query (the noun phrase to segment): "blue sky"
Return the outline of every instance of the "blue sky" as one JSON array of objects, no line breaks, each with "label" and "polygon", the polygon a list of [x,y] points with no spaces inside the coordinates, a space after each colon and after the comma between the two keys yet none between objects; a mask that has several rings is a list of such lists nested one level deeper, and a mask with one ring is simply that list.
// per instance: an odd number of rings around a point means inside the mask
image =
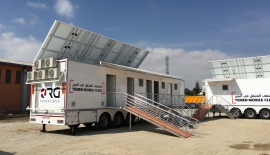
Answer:
[{"label": "blue sky", "polygon": [[201,81],[206,78],[211,78],[210,72],[207,61],[231,58],[260,56],[269,55],[270,49],[270,8],[270,1],[262,0],[257,1],[245,0],[228,0],[224,1],[218,0],[191,1],[177,0],[138,0],[134,1],[120,0],[48,0],[44,1],[18,0],[11,0],[7,1],[1,1],[0,10],[0,57],[8,59],[19,60],[31,62],[34,58],[46,36],[54,21],[57,20],[71,24],[119,41],[134,45],[144,49],[148,49],[151,52],[139,68],[158,72],[165,73],[165,56],[168,54],[170,58],[170,74],[182,77],[186,80],[186,88],[193,88],[195,84],[196,80]]}]

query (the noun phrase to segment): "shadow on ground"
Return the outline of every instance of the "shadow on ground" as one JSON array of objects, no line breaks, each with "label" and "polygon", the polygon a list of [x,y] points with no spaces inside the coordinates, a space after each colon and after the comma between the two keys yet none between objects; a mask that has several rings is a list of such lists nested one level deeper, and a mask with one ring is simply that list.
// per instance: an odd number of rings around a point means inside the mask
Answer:
[{"label": "shadow on ground", "polygon": [[15,153],[13,153],[2,151],[0,149],[0,155],[15,155]]},{"label": "shadow on ground", "polygon": [[[119,133],[132,132],[145,131],[159,134],[176,137],[172,134],[168,132],[167,131],[157,127],[143,120],[138,120],[140,121],[136,121],[136,124],[131,126],[131,132],[128,125],[123,126],[119,128],[110,128],[106,130],[99,130],[94,127],[96,126],[87,127],[83,127],[85,126],[81,125],[76,129],[75,130],[75,136],[84,136],[88,135],[107,134],[112,134]],[[58,134],[69,135],[70,130],[67,126],[67,129],[59,130],[55,130],[47,131],[47,133]]]}]

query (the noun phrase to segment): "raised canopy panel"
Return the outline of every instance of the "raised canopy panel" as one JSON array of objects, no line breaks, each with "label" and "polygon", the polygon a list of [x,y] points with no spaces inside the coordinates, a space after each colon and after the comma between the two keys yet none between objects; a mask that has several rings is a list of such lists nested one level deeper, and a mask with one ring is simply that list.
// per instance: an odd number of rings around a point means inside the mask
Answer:
[{"label": "raised canopy panel", "polygon": [[72,60],[92,64],[99,64],[99,61],[103,61],[121,65],[136,68],[138,68],[149,52],[127,44],[105,37],[94,33],[59,21],[55,21],[46,38],[41,48],[35,57],[34,61],[51,57],[58,59],[62,59],[67,58],[70,60]]},{"label": "raised canopy panel", "polygon": [[209,61],[210,69],[213,76],[213,78],[233,78],[240,79],[261,78],[269,78],[270,76],[270,56],[262,56],[258,57],[252,57],[246,58],[230,59],[214,61]]}]

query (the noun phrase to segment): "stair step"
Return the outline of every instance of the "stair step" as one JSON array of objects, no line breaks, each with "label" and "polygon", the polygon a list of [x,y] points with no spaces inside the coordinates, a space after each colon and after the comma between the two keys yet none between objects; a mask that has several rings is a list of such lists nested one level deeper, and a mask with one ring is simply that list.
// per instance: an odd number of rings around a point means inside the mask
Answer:
[{"label": "stair step", "polygon": [[193,118],[194,118],[200,121],[203,120],[211,108],[213,106],[210,104],[204,104],[200,107],[199,108],[193,116]]},{"label": "stair step", "polygon": [[185,138],[187,138],[193,135],[191,135],[191,134],[179,128],[175,127],[175,126],[157,118],[141,110],[134,107],[127,107],[123,108],[127,111],[128,111],[142,118],[151,123],[163,128],[168,131],[177,136],[181,136]]}]

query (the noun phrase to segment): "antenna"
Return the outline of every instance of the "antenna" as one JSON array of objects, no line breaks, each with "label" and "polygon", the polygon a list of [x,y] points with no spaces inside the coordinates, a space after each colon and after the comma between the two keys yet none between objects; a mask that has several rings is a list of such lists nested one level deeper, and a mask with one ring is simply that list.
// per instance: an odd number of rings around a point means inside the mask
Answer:
[{"label": "antenna", "polygon": [[166,63],[166,74],[169,75],[169,58],[168,53],[166,57],[165,55]]}]

